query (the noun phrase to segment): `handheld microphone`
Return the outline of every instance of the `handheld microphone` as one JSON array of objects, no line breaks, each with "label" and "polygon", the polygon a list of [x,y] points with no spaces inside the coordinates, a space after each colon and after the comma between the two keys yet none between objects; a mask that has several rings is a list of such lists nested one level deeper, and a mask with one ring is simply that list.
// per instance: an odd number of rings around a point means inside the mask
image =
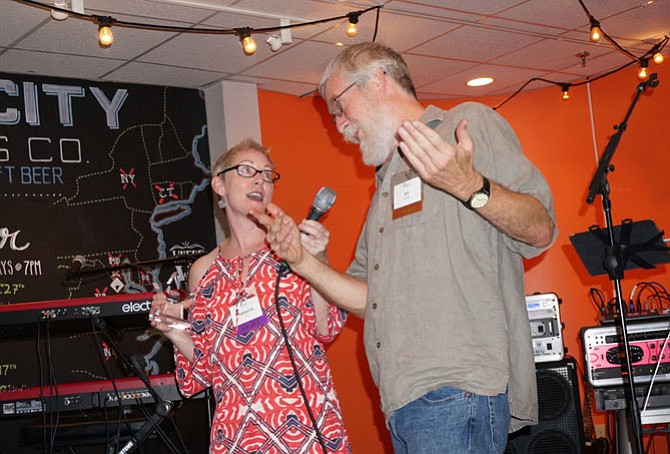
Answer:
[{"label": "handheld microphone", "polygon": [[81,268],[86,264],[86,259],[84,256],[80,255],[75,255],[72,260],[72,263],[70,267],[69,274],[72,275],[77,275],[81,272]]},{"label": "handheld microphone", "polygon": [[317,192],[312,206],[307,217],[308,220],[318,221],[334,204],[336,197],[335,191],[325,185]]}]

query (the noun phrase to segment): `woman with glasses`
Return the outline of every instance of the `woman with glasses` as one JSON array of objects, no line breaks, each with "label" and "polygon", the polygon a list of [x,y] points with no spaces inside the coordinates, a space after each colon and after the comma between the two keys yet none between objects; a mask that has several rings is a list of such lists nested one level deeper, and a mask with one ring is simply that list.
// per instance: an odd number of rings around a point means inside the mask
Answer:
[{"label": "woman with glasses", "polygon": [[[249,138],[219,157],[212,170],[212,189],[220,197],[219,206],[225,210],[231,234],[214,250],[194,262],[189,271],[189,298],[182,303],[172,304],[163,293],[155,295],[151,310],[152,326],[162,331],[175,347],[177,381],[183,394],[189,397],[211,387],[216,403],[211,432],[210,453],[348,453],[350,449],[323,344],[333,340],[345,324],[345,315],[331,305],[273,254],[265,240],[265,230],[247,215],[251,208],[263,211],[271,201],[279,175],[275,170],[267,149]],[[301,223],[302,241],[306,251],[325,262],[329,232],[318,222],[306,220]],[[187,322],[182,320],[183,307],[189,307]]]}]

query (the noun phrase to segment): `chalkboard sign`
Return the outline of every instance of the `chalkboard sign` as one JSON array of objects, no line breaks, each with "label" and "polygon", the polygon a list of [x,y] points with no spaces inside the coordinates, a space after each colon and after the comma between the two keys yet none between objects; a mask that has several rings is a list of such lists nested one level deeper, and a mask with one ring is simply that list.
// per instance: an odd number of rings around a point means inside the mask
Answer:
[{"label": "chalkboard sign", "polygon": [[205,104],[201,91],[190,89],[40,77],[0,73],[0,304],[75,298],[150,291],[155,280],[164,285],[166,277],[178,269],[185,272],[188,266],[165,260],[161,265],[134,266],[162,259],[201,253],[214,247],[215,239],[210,183]]}]

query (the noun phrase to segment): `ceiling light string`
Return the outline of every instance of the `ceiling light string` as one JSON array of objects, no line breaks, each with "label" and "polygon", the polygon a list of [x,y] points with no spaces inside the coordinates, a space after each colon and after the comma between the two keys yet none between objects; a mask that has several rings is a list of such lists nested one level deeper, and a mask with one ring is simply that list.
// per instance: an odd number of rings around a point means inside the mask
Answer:
[{"label": "ceiling light string", "polygon": [[648,66],[648,59],[642,59],[640,63],[640,68],[637,75],[638,79],[642,80],[646,80],[648,78],[648,74],[647,70]]},{"label": "ceiling light string", "polygon": [[104,48],[110,47],[112,44],[114,39],[111,27],[115,22],[115,19],[109,16],[93,16],[94,20],[98,25],[98,41],[100,46]]},{"label": "ceiling light string", "polygon": [[666,35],[663,39],[654,45],[644,56],[645,57],[649,56],[653,59],[656,64],[660,64],[664,62],[664,57],[662,52],[665,47],[670,39],[670,37]]},{"label": "ceiling light string", "polygon": [[662,41],[664,45],[654,51],[654,47],[641,56],[637,56],[624,48],[615,40],[606,33],[602,28],[599,21],[594,18],[582,0],[578,0],[590,21],[590,40],[594,42],[598,42],[601,36],[609,42],[618,50],[641,65],[638,74],[638,78],[645,79],[647,76],[648,61],[650,56],[654,57],[655,62],[663,62],[663,56],[660,50],[667,42],[667,37],[666,35]]},{"label": "ceiling light string", "polygon": [[601,79],[626,68],[634,64],[639,64],[640,68],[637,75],[640,80],[646,80],[649,75],[648,70],[648,64],[650,59],[659,64],[665,60],[662,52],[670,39],[667,35],[653,46],[640,57],[636,56],[624,49],[613,39],[601,29],[599,21],[593,17],[584,4],[582,0],[578,0],[580,4],[589,18],[591,28],[590,32],[592,36],[595,28],[597,32],[604,37],[618,49],[631,58],[631,61],[621,66],[607,72],[583,81],[570,83],[553,81],[537,77],[529,80],[513,93],[495,106],[492,108],[496,110],[515,97],[531,83],[536,81],[540,81],[556,85],[561,87],[562,98],[566,100],[569,99],[569,88],[586,84]]},{"label": "ceiling light string", "polygon": [[[111,34],[111,25],[118,27],[172,32],[204,34],[236,35],[243,45],[243,50],[246,55],[251,55],[256,48],[252,35],[256,33],[266,33],[330,22],[345,19],[358,18],[369,11],[377,10],[377,16],[383,5],[376,5],[362,10],[350,12],[344,15],[332,17],[311,21],[256,29],[249,27],[240,27],[229,29],[203,28],[176,26],[134,22],[119,20],[109,16],[103,16],[84,14],[34,0],[16,0],[21,3],[49,11],[54,10],[62,13],[71,15],[79,19],[88,20],[99,25],[99,41],[101,46],[108,47],[113,41]],[[105,39],[111,39],[110,44],[103,45],[103,26]]]},{"label": "ceiling light string", "polygon": [[[376,14],[375,25],[373,35],[371,41],[374,42],[376,41],[378,31],[379,27],[380,9],[381,8],[377,8]],[[309,91],[298,96],[301,100],[302,99],[313,94],[317,92],[317,89],[313,89]]]},{"label": "ceiling light string", "polygon": [[602,36],[613,45],[620,51],[629,57],[639,62],[639,58],[625,49],[621,46],[603,30],[601,26],[599,21],[593,16],[585,5],[582,0],[578,0],[580,4],[585,12],[590,22],[590,40],[593,42],[598,42]]},{"label": "ceiling light string", "polygon": [[358,33],[358,29],[357,24],[359,19],[360,13],[356,12],[352,12],[347,14],[348,22],[345,33],[350,37],[355,37]]},{"label": "ceiling light string", "polygon": [[494,111],[501,107],[516,96],[528,86],[531,82],[539,81],[559,86],[561,88],[563,96],[561,97],[564,99],[570,99],[565,97],[565,92],[564,88],[568,88],[584,85],[593,82],[622,70],[636,63],[635,61],[630,61],[621,66],[600,75],[582,81],[569,83],[565,82],[560,82],[542,78],[540,77],[536,77],[532,78],[526,82],[518,89],[513,93],[495,106],[493,108]]},{"label": "ceiling light string", "polygon": [[566,100],[570,99],[569,92],[569,90],[572,85],[573,84],[567,83],[561,85],[561,89],[563,94],[562,97],[562,99]]},{"label": "ceiling light string", "polygon": [[375,24],[373,36],[371,40],[373,42],[377,41],[376,40],[377,35],[379,26],[380,12],[380,8],[378,8],[376,12]]},{"label": "ceiling light string", "polygon": [[305,26],[321,24],[343,19],[348,19],[350,14],[356,14],[359,16],[373,10],[378,10],[384,7],[382,5],[377,5],[365,9],[349,13],[339,16],[332,17],[311,21],[292,24],[281,26],[271,27],[252,29],[255,33],[264,33],[268,32],[277,31],[287,28],[292,28]]},{"label": "ceiling light string", "polygon": [[495,106],[494,105],[493,110],[496,110],[501,107],[516,96],[525,89],[528,85],[537,80],[540,80],[540,78],[531,78],[531,79],[525,82],[522,86],[509,96],[505,99]]},{"label": "ceiling light string", "polygon": [[257,46],[255,42],[251,36],[252,29],[249,27],[243,27],[234,29],[236,34],[239,38],[241,42],[244,54],[247,55],[251,55],[255,53]]}]

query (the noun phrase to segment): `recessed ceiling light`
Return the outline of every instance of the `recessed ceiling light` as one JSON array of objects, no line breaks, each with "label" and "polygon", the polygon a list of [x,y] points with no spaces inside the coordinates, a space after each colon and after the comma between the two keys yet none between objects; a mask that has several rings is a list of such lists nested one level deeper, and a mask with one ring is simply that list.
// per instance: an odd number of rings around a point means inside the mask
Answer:
[{"label": "recessed ceiling light", "polygon": [[475,87],[482,86],[490,84],[494,82],[494,79],[490,77],[479,77],[481,78],[477,78],[467,81],[466,84],[467,85],[471,87]]}]

